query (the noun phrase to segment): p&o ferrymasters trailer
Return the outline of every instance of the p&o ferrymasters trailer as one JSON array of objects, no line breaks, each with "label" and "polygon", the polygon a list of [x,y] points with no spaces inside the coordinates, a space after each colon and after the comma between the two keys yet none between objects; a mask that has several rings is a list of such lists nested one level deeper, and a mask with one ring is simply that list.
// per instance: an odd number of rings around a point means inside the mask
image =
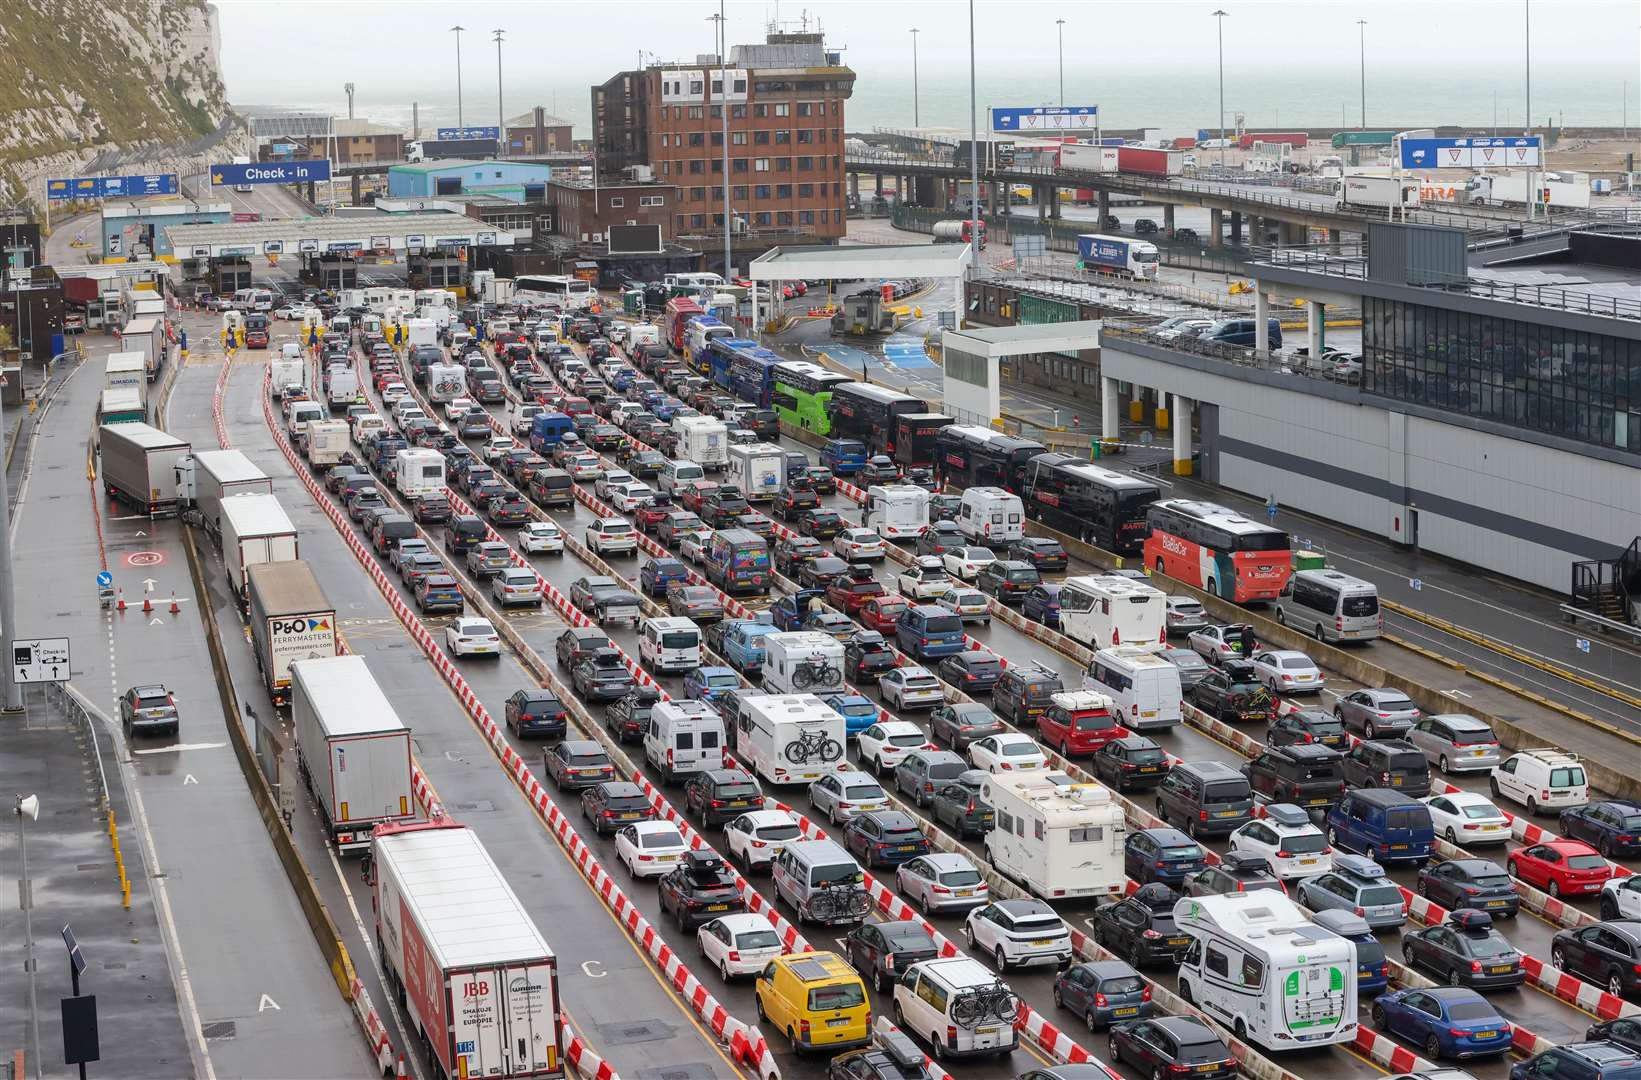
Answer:
[{"label": "p&o ferrymasters trailer", "polygon": [[282,562],[255,564],[246,569],[249,616],[254,653],[265,684],[275,705],[285,705],[290,699],[290,666],[293,662],[336,655],[336,620],[334,608],[318,583],[308,563],[299,559]]},{"label": "p&o ferrymasters trailer", "polygon": [[501,1079],[564,1076],[563,1040],[555,956],[473,831],[457,822],[442,820],[428,823],[378,826],[373,835],[371,876],[377,929],[388,979],[402,988],[412,1030],[424,1030],[432,1055],[445,1075]]},{"label": "p&o ferrymasters trailer", "polygon": [[410,732],[386,698],[361,656],[333,656],[295,661],[289,665],[291,711],[300,771],[325,816],[331,841],[343,852],[368,848],[371,828],[384,823],[407,823],[415,818],[411,778]]}]

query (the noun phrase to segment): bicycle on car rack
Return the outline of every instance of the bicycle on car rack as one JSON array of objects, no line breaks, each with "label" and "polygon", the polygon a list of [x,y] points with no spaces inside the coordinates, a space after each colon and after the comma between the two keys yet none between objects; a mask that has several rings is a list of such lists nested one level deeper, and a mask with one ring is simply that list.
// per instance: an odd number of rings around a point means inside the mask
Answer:
[{"label": "bicycle on car rack", "polygon": [[867,892],[861,887],[852,883],[839,882],[818,887],[811,895],[808,906],[808,914],[816,920],[825,922],[864,919],[870,910],[871,903]]},{"label": "bicycle on car rack", "polygon": [[843,756],[844,748],[840,742],[819,729],[803,730],[797,738],[789,742],[784,748],[783,753],[787,760],[795,765],[803,765],[813,760],[825,765],[839,760]]},{"label": "bicycle on car rack", "polygon": [[965,1028],[973,1028],[989,1021],[1014,1022],[1019,1010],[1020,1000],[1001,979],[988,987],[979,987],[964,991],[953,997],[950,1007],[950,1015],[955,1023]]},{"label": "bicycle on car rack", "polygon": [[806,661],[795,666],[793,674],[793,684],[799,691],[808,690],[817,686],[824,688],[840,685],[842,676],[840,669],[820,661]]}]

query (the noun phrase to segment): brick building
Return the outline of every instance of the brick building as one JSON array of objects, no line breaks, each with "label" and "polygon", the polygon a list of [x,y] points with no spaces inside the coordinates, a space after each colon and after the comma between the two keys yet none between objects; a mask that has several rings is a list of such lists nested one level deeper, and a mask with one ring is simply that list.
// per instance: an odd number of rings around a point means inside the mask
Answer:
[{"label": "brick building", "polygon": [[399,161],[404,159],[405,134],[401,130],[376,123],[364,118],[334,118],[329,134],[300,137],[272,137],[260,143],[258,153],[259,161],[300,160],[319,160],[328,158],[338,164],[364,163],[380,161]]},{"label": "brick building", "polygon": [[671,241],[675,234],[674,225],[680,190],[675,184],[604,182],[596,188],[588,181],[555,179],[547,184],[546,201],[554,207],[554,233],[580,243],[597,243],[606,238],[611,225],[658,225],[663,241]]},{"label": "brick building", "polygon": [[571,151],[571,121],[551,115],[542,106],[536,106],[529,112],[510,118],[507,122],[507,142],[509,155]]}]

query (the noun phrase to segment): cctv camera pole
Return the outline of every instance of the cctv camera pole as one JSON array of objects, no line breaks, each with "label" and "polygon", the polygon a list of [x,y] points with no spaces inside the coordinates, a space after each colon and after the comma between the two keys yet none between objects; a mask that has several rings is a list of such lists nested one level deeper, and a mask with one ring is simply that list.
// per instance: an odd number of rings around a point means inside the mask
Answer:
[{"label": "cctv camera pole", "polygon": [[17,821],[21,861],[20,874],[20,887],[24,900],[23,907],[25,919],[25,961],[28,972],[28,988],[31,1048],[30,1055],[34,1080],[41,1080],[41,1048],[37,1002],[36,973],[37,968],[32,930],[32,886],[27,863],[26,835],[24,821],[25,815],[38,817],[38,801],[35,796],[15,796],[14,811]]},{"label": "cctv camera pole", "polygon": [[[21,690],[15,683],[9,659],[15,635],[15,588],[11,544],[11,515],[9,497],[9,482],[4,469],[0,467],[0,649],[9,660],[0,666],[3,671],[4,686],[0,696],[0,714],[20,714],[23,710]],[[4,426],[3,405],[0,405],[0,431]],[[21,367],[17,377],[21,380]]]}]

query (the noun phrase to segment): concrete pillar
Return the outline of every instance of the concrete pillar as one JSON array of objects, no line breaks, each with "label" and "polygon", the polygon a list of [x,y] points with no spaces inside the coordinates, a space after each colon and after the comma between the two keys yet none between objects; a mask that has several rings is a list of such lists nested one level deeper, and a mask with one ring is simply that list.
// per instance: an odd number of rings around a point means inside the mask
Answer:
[{"label": "concrete pillar", "polygon": [[1325,304],[1311,300],[1307,304],[1307,337],[1308,355],[1314,364],[1320,360],[1325,336]]},{"label": "concrete pillar", "polygon": [[848,176],[848,189],[849,193],[855,200],[858,204],[860,193],[860,177],[858,173],[850,173]]},{"label": "concrete pillar", "polygon": [[1242,242],[1243,217],[1241,211],[1232,211],[1230,217],[1230,222],[1231,242],[1236,245],[1240,245]]},{"label": "concrete pillar", "polygon": [[1268,355],[1268,333],[1266,329],[1270,315],[1268,297],[1259,281],[1255,280],[1253,284],[1255,292],[1255,321],[1256,325],[1255,342],[1256,354],[1261,357]]},{"label": "concrete pillar", "polygon": [[1163,232],[1166,237],[1172,238],[1175,230],[1175,214],[1176,208],[1174,204],[1169,203],[1164,205],[1163,210]]},{"label": "concrete pillar", "polygon": [[1061,218],[1061,209],[1060,188],[1051,186],[1048,190],[1049,194],[1050,208],[1049,214],[1050,218],[1057,221]]},{"label": "concrete pillar", "polygon": [[1160,389],[1157,393],[1157,404],[1153,415],[1154,425],[1158,431],[1168,431],[1171,418],[1170,411],[1166,403],[1168,398]]},{"label": "concrete pillar", "polygon": [[1175,393],[1172,397],[1173,409],[1173,470],[1176,476],[1192,476],[1192,416],[1193,402]]},{"label": "concrete pillar", "polygon": [[308,181],[306,187],[306,201],[311,204],[314,204],[316,200],[316,181]]},{"label": "concrete pillar", "polygon": [[1119,382],[1113,378],[1101,375],[1101,437],[1103,442],[1114,443],[1120,439],[1119,413]]},{"label": "concrete pillar", "polygon": [[1097,212],[1098,216],[1097,231],[1104,231],[1106,221],[1110,213],[1110,192],[1105,189],[1099,189],[1097,193]]},{"label": "concrete pillar", "polygon": [[1340,254],[1340,230],[1332,228],[1326,229],[1326,240],[1329,253],[1334,254]]},{"label": "concrete pillar", "polygon": [[1033,195],[1036,206],[1038,223],[1042,223],[1046,220],[1048,213],[1047,194],[1049,189],[1042,185],[1033,185]]},{"label": "concrete pillar", "polygon": [[882,196],[884,192],[884,178],[883,174],[879,173],[874,176],[875,191],[875,195]]},{"label": "concrete pillar", "polygon": [[352,205],[359,206],[362,202],[362,178],[360,174],[354,174],[350,179],[350,195]]},{"label": "concrete pillar", "polygon": [[1283,242],[1285,246],[1304,246],[1308,241],[1308,227],[1301,223],[1295,222],[1282,222]]},{"label": "concrete pillar", "polygon": [[1210,221],[1208,243],[1210,248],[1219,249],[1223,244],[1223,210],[1213,207],[1210,211]]},{"label": "concrete pillar", "polygon": [[1144,421],[1145,411],[1145,388],[1135,384],[1132,391],[1132,395],[1129,404],[1129,419],[1133,422],[1140,423]]},{"label": "concrete pillar", "polygon": [[1263,220],[1257,216],[1250,213],[1248,223],[1248,237],[1247,242],[1249,246],[1257,246],[1264,243]]}]

